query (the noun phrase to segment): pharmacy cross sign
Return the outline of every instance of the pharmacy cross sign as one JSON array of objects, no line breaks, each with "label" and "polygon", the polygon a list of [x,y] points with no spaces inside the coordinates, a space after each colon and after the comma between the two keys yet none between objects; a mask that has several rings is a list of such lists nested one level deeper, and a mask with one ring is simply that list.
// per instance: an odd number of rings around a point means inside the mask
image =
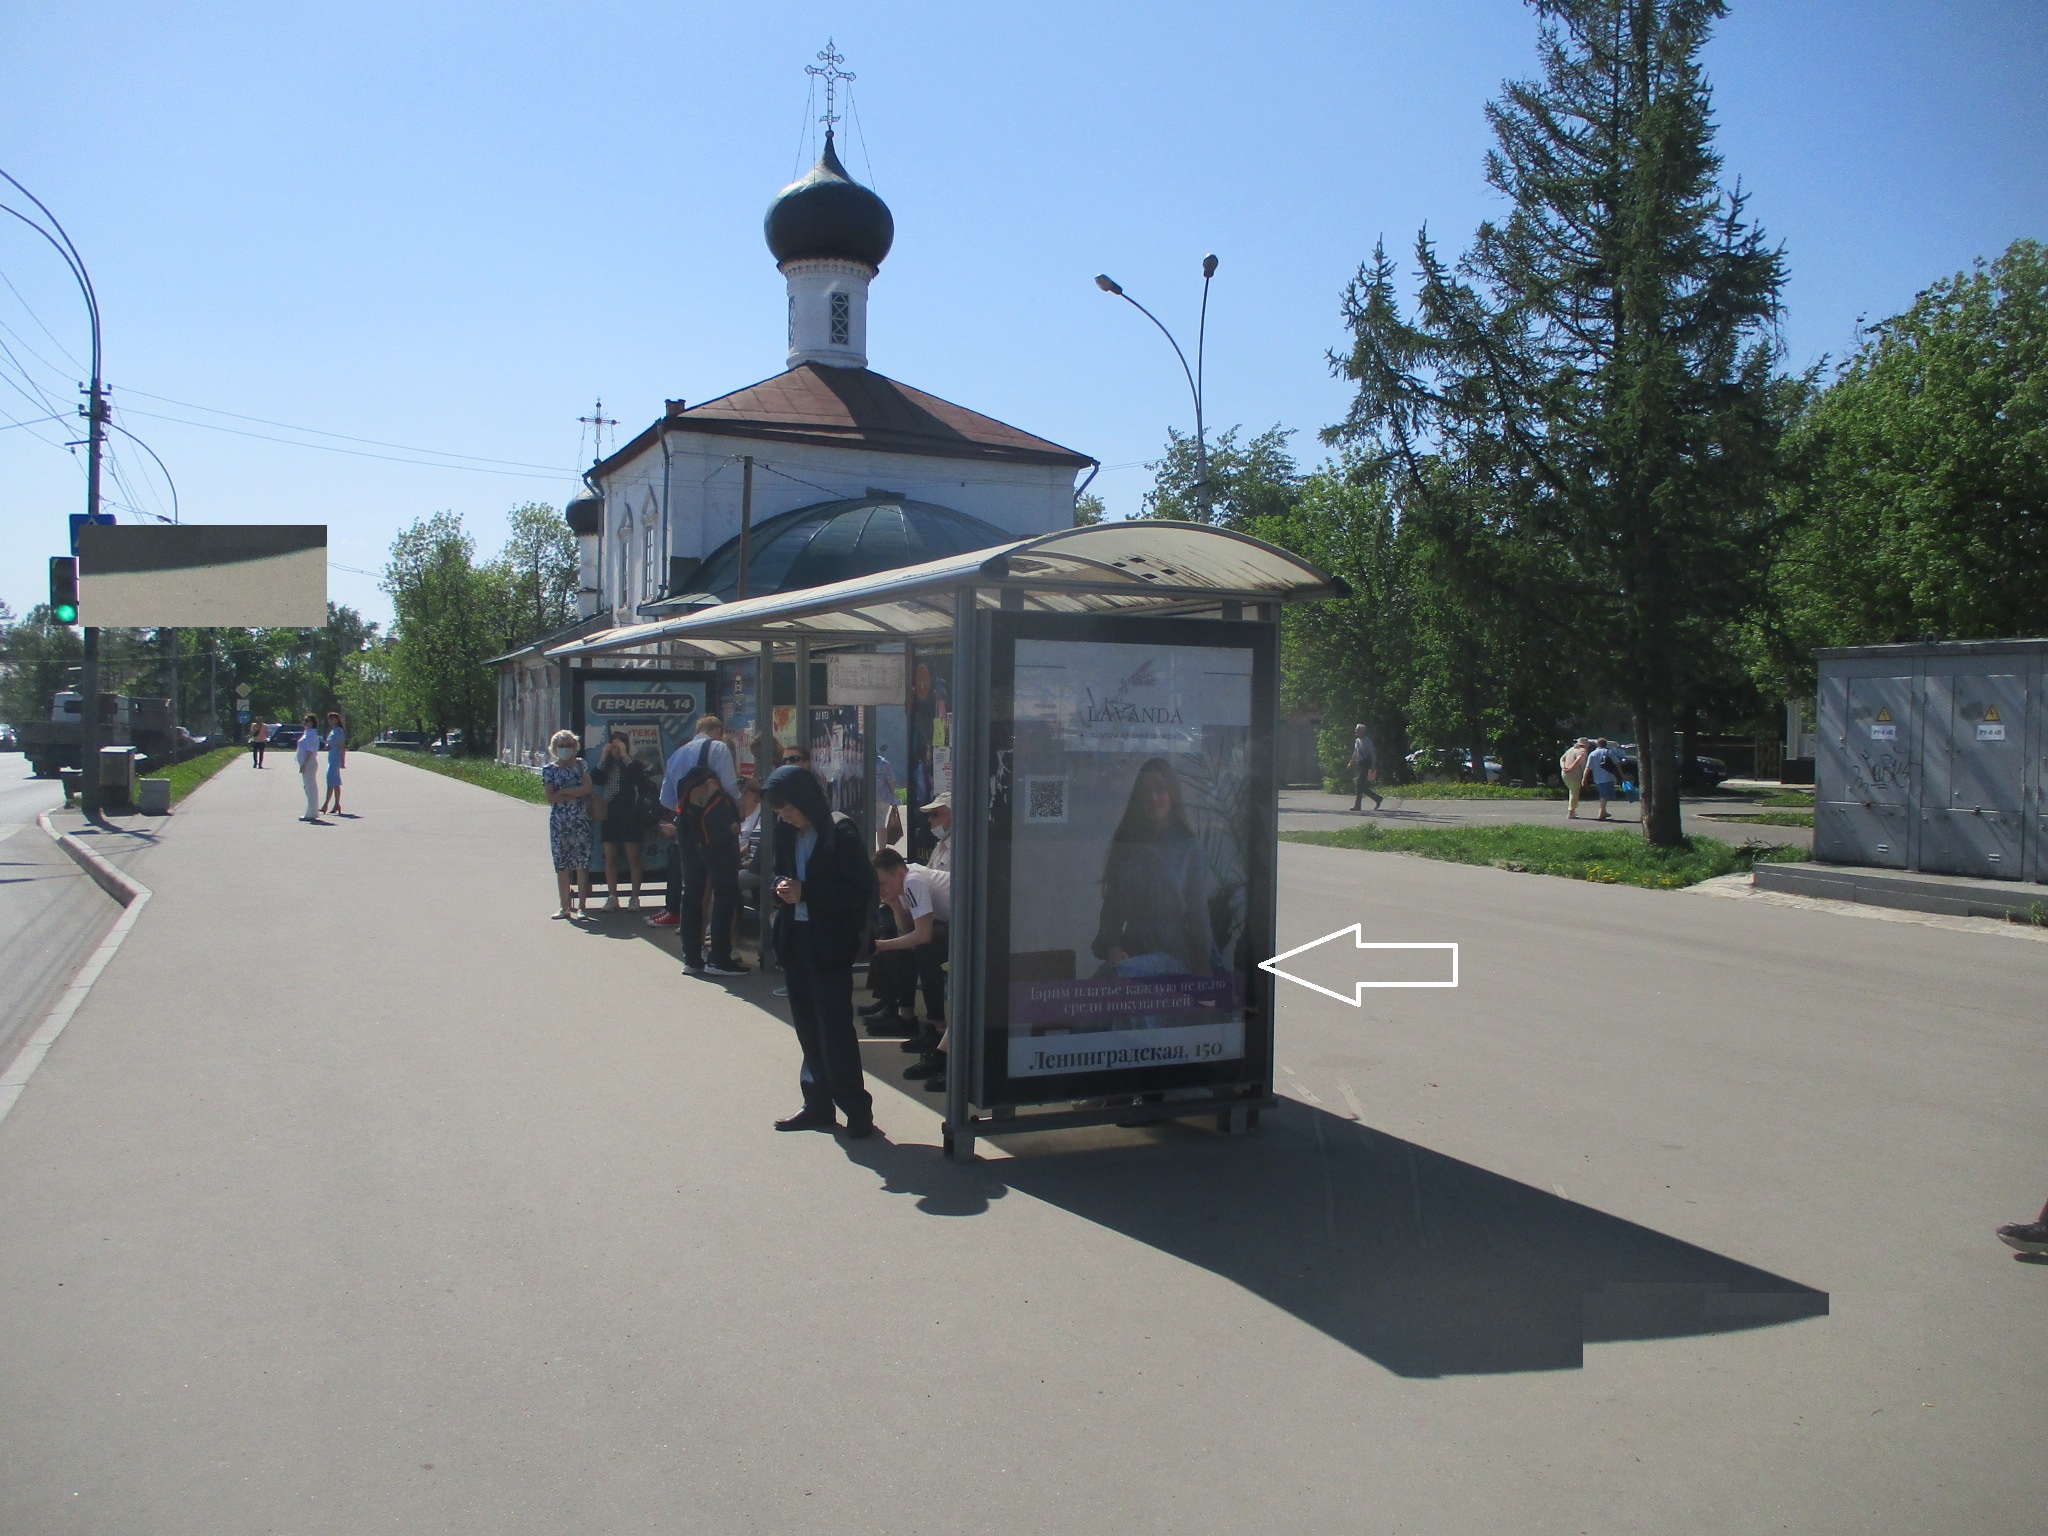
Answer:
[{"label": "pharmacy cross sign", "polygon": [[826,91],[826,110],[820,120],[826,127],[828,134],[839,119],[836,110],[836,83],[842,80],[852,83],[858,76],[839,68],[846,59],[837,53],[832,39],[828,37],[827,48],[816,55],[821,65],[806,66],[806,74],[824,79]]}]

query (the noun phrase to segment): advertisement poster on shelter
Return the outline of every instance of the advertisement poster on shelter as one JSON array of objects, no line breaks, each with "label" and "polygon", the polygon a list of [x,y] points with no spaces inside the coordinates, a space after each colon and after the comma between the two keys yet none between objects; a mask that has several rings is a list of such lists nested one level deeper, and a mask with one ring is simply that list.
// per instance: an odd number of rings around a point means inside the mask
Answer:
[{"label": "advertisement poster on shelter", "polygon": [[1264,865],[1255,846],[1266,824],[1256,803],[1254,740],[1255,651],[1251,646],[1019,639],[1015,641],[1009,728],[1011,751],[997,806],[1008,851],[1004,994],[989,1001],[1003,1012],[1006,1074],[1014,1080],[1235,1062],[1245,1055],[1250,895]]}]

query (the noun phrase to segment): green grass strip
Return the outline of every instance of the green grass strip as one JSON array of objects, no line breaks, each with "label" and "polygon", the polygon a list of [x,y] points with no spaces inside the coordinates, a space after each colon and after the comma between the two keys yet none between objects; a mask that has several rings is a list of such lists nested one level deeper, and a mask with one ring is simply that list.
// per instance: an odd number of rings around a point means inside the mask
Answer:
[{"label": "green grass strip", "polygon": [[1798,791],[1770,792],[1757,797],[1754,802],[1760,806],[1811,809],[1816,801],[1812,791]]},{"label": "green grass strip", "polygon": [[150,776],[168,778],[171,783],[171,802],[176,804],[243,754],[244,749],[238,746],[227,746],[203,753],[173,765],[161,773]]},{"label": "green grass strip", "polygon": [[483,758],[446,758],[429,753],[365,748],[359,750],[373,756],[419,768],[529,802],[545,804],[545,792],[539,773]]},{"label": "green grass strip", "polygon": [[1282,832],[1281,840],[1361,850],[1406,853],[1449,861],[1605,883],[1633,885],[1653,889],[1676,889],[1719,876],[1749,871],[1755,862],[1792,862],[1806,859],[1804,850],[1752,844],[1737,846],[1712,837],[1698,837],[1675,849],[1651,847],[1636,832],[1600,832],[1536,826],[1493,826],[1438,829],[1392,829],[1367,824],[1328,832]]},{"label": "green grass strip", "polygon": [[[1428,781],[1409,784],[1381,784],[1374,786],[1385,799],[1484,800],[1491,801],[1564,800],[1567,795],[1562,788],[1471,783],[1446,781]],[[1347,781],[1330,781],[1328,792],[1346,794],[1353,793],[1353,785]]]},{"label": "green grass strip", "polygon": [[1743,825],[1753,825],[1798,828],[1812,828],[1814,824],[1814,814],[1810,809],[1803,811],[1788,811],[1776,810],[1751,813],[1731,813],[1714,815],[1711,819]]}]

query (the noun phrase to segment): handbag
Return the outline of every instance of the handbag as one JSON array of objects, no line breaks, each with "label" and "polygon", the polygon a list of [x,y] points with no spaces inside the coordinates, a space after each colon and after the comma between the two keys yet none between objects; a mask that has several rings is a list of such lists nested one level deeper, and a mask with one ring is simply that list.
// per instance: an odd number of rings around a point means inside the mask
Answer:
[{"label": "handbag", "polygon": [[1379,779],[1379,773],[1376,767],[1367,770],[1367,782],[1376,784]]}]

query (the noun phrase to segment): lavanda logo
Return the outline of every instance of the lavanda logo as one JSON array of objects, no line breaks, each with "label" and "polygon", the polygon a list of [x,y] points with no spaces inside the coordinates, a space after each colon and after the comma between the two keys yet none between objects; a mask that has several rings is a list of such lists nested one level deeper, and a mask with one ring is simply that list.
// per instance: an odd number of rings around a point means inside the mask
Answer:
[{"label": "lavanda logo", "polygon": [[1175,725],[1184,724],[1182,712],[1175,705],[1151,706],[1137,704],[1129,696],[1133,688],[1152,688],[1160,685],[1151,660],[1147,661],[1120,683],[1115,692],[1106,698],[1098,698],[1093,689],[1087,689],[1081,713],[1083,723],[1088,725],[1109,724]]}]

